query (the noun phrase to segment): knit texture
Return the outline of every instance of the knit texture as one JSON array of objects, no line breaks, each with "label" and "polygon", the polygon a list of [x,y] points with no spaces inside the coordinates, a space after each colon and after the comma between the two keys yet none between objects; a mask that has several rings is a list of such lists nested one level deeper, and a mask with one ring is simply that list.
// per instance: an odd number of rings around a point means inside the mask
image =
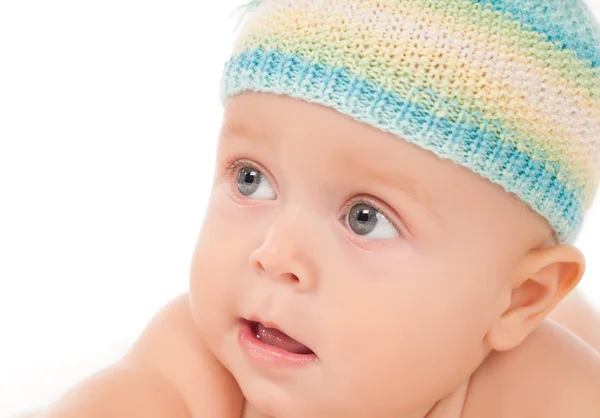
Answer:
[{"label": "knit texture", "polygon": [[222,87],[223,100],[246,91],[266,92],[285,95],[328,106],[468,168],[516,195],[549,222],[561,242],[574,242],[595,195],[600,175],[600,30],[583,0],[253,0],[252,10],[242,28],[232,56],[225,66]]}]

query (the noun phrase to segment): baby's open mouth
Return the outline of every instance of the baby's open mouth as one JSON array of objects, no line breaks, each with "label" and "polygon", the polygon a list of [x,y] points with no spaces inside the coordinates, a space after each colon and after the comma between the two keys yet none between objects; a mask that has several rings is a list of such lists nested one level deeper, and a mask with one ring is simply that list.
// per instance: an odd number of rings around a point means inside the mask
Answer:
[{"label": "baby's open mouth", "polygon": [[268,345],[274,346],[286,351],[296,354],[307,355],[314,354],[314,352],[303,344],[292,338],[278,329],[266,327],[262,323],[250,321],[250,325],[253,333],[260,341]]}]

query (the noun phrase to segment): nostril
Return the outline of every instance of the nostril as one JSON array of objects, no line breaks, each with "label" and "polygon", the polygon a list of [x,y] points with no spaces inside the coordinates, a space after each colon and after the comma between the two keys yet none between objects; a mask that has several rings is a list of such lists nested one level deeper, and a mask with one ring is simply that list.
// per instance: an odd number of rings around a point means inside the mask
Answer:
[{"label": "nostril", "polygon": [[260,261],[256,260],[252,263],[252,264],[257,271],[262,272],[266,271],[266,270]]},{"label": "nostril", "polygon": [[268,266],[262,263],[258,260],[253,261],[253,265],[257,272],[261,274],[265,275],[275,280],[280,280],[292,283],[300,283],[300,278],[295,274],[290,272],[280,271],[284,269],[280,269],[274,268],[277,266]]},{"label": "nostril", "polygon": [[292,273],[287,273],[282,275],[282,279],[288,280],[294,283],[296,283],[300,282],[300,280],[297,275],[296,275]]}]

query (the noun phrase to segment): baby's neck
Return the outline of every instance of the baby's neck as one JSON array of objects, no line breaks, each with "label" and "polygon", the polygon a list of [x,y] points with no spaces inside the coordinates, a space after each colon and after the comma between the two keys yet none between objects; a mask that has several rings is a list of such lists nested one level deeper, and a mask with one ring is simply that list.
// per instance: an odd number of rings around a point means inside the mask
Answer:
[{"label": "baby's neck", "polygon": [[[438,402],[424,414],[413,415],[399,418],[463,418],[463,410],[465,403],[469,385],[469,381],[467,381],[451,394]],[[246,402],[243,411],[242,418],[279,418],[277,417],[271,417],[263,414],[257,410],[250,404]]]}]

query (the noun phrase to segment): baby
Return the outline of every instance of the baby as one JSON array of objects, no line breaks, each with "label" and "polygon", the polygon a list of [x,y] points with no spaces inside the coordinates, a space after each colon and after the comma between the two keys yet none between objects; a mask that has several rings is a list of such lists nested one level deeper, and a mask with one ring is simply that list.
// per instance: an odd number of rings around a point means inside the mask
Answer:
[{"label": "baby", "polygon": [[210,202],[192,261],[189,292],[173,301],[158,314],[128,354],[119,363],[85,380],[45,413],[44,417],[389,418],[600,418],[600,354],[567,329],[547,319],[553,310],[576,286],[584,272],[584,256],[573,246],[600,179],[600,32],[582,0],[255,0],[223,77],[224,117]]}]

